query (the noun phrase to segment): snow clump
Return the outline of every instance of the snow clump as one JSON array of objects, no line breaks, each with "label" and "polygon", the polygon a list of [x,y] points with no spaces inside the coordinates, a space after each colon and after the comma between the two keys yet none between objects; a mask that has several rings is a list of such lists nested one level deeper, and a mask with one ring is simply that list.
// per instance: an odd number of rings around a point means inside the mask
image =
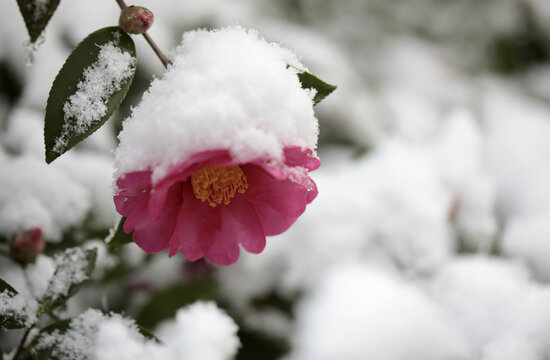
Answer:
[{"label": "snow clump", "polygon": [[312,110],[314,91],[302,89],[297,73],[306,70],[295,54],[279,45],[265,41],[257,32],[236,26],[213,31],[200,30],[184,33],[182,44],[173,53],[173,64],[161,79],[154,81],[138,106],[134,108],[131,117],[126,120],[119,136],[120,144],[116,154],[117,173],[115,177],[134,171],[153,169],[153,183],[164,177],[171,166],[183,162],[195,153],[218,149],[228,149],[235,160],[242,163],[261,158],[271,161],[282,161],[284,146],[297,146],[315,150],[318,136],[318,123]]}]

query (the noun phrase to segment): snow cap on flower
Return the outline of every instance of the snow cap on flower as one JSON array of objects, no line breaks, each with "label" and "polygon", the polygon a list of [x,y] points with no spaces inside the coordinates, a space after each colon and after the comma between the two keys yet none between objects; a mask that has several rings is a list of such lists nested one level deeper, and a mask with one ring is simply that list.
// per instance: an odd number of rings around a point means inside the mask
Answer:
[{"label": "snow cap on flower", "polygon": [[194,154],[207,150],[228,149],[235,160],[243,162],[261,157],[273,161],[282,161],[284,146],[315,149],[318,135],[318,123],[312,108],[313,91],[302,89],[296,73],[306,70],[294,53],[275,43],[268,43],[254,31],[235,26],[213,31],[200,30],[185,33],[182,42],[173,55],[173,64],[162,78],[154,81],[140,103],[133,110],[131,117],[125,121],[123,129],[119,136],[120,145],[116,153],[117,176],[134,171],[153,169],[153,183],[163,177],[171,166],[184,161]]},{"label": "snow cap on flower", "polygon": [[317,195],[317,189],[307,172],[317,169],[320,164],[314,153],[318,132],[318,124],[313,112],[313,92],[302,88],[296,72],[305,69],[290,51],[261,39],[257,33],[237,27],[213,31],[196,31],[184,35],[183,43],[177,50],[172,66],[162,79],[154,81],[142,101],[125,122],[116,156],[118,171],[116,184],[118,189],[114,199],[118,212],[126,218],[123,228],[126,233],[132,233],[133,241],[146,252],[154,253],[168,249],[170,257],[179,252],[193,262],[204,256],[219,265],[229,265],[238,260],[241,246],[249,252],[259,253],[265,248],[267,236],[280,234],[289,228]]}]

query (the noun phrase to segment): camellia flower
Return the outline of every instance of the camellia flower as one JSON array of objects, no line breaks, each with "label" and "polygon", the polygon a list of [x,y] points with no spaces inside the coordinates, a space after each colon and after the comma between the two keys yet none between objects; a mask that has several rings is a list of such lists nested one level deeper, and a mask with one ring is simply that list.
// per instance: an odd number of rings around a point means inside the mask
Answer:
[{"label": "camellia flower", "polygon": [[205,256],[216,264],[227,265],[238,260],[241,244],[248,252],[259,253],[265,248],[267,236],[280,234],[289,228],[317,195],[317,188],[308,173],[321,165],[314,152],[318,134],[318,124],[313,112],[313,91],[301,88],[297,72],[306,70],[294,54],[278,45],[266,42],[254,32],[237,27],[213,31],[196,31],[185,34],[182,45],[176,50],[172,66],[161,79],[155,80],[141,102],[124,123],[116,156],[117,174],[115,202],[117,211],[125,217],[124,232],[133,233],[133,241],[146,252],[153,253],[168,249],[171,257],[179,251],[191,262]]},{"label": "camellia flower", "polygon": [[124,232],[133,232],[133,239],[145,252],[154,253],[170,248],[170,257],[180,250],[185,257],[193,262],[205,255],[212,261],[222,265],[229,265],[238,259],[240,243],[248,252],[259,253],[265,248],[266,236],[281,234],[305,211],[306,206],[317,196],[316,186],[307,175],[307,171],[316,169],[320,162],[311,155],[311,151],[303,151],[298,148],[287,147],[285,151],[285,164],[280,167],[271,166],[261,159],[239,164],[233,160],[227,150],[208,151],[196,154],[173,169],[153,187],[151,183],[151,171],[132,172],[118,179],[117,185],[121,190],[115,198],[117,210],[127,218],[124,224]]}]

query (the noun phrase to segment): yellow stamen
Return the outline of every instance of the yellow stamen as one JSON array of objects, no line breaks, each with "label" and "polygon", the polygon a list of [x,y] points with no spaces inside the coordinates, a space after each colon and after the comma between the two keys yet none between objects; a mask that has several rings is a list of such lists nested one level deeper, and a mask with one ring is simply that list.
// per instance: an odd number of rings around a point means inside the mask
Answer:
[{"label": "yellow stamen", "polygon": [[242,169],[238,166],[219,166],[207,164],[197,171],[191,176],[191,182],[195,197],[203,202],[208,201],[209,205],[214,207],[222,203],[226,205],[230,204],[236,193],[244,194],[248,186],[247,179]]}]

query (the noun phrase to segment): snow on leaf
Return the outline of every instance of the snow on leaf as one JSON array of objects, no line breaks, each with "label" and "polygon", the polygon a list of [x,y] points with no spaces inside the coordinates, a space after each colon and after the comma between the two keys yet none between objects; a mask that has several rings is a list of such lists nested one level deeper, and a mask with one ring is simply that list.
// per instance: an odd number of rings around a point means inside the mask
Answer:
[{"label": "snow on leaf", "polygon": [[13,329],[31,326],[37,320],[36,317],[37,303],[33,300],[28,300],[18,293],[8,284],[4,281],[0,279],[0,329]]},{"label": "snow on leaf", "polygon": [[51,162],[95,131],[110,117],[124,98],[132,82],[136,67],[136,56],[134,43],[129,36],[116,27],[106,27],[91,34],[79,44],[69,57],[57,76],[51,88],[46,110],[45,129],[46,161]]},{"label": "snow on leaf", "polygon": [[100,327],[104,324],[109,323],[115,323],[121,325],[131,337],[134,341],[143,342],[146,340],[133,320],[126,319],[117,314],[112,314],[106,315],[95,309],[88,309],[77,317],[70,320],[64,320],[53,324],[43,329],[33,344],[32,349],[33,354],[37,359],[80,360],[92,359]]},{"label": "snow on leaf", "polygon": [[91,273],[95,265],[97,255],[97,251],[94,249],[85,250],[79,247],[67,249],[62,255],[57,255],[55,259],[56,265],[55,273],[49,283],[43,298],[40,300],[41,308],[41,313],[47,313],[56,307],[63,304],[69,298],[77,292],[84,281],[88,280]]},{"label": "snow on leaf", "polygon": [[44,30],[56,9],[59,4],[60,0],[18,0],[17,2],[21,13],[24,19],[30,38],[31,43],[37,42],[36,41]]}]

